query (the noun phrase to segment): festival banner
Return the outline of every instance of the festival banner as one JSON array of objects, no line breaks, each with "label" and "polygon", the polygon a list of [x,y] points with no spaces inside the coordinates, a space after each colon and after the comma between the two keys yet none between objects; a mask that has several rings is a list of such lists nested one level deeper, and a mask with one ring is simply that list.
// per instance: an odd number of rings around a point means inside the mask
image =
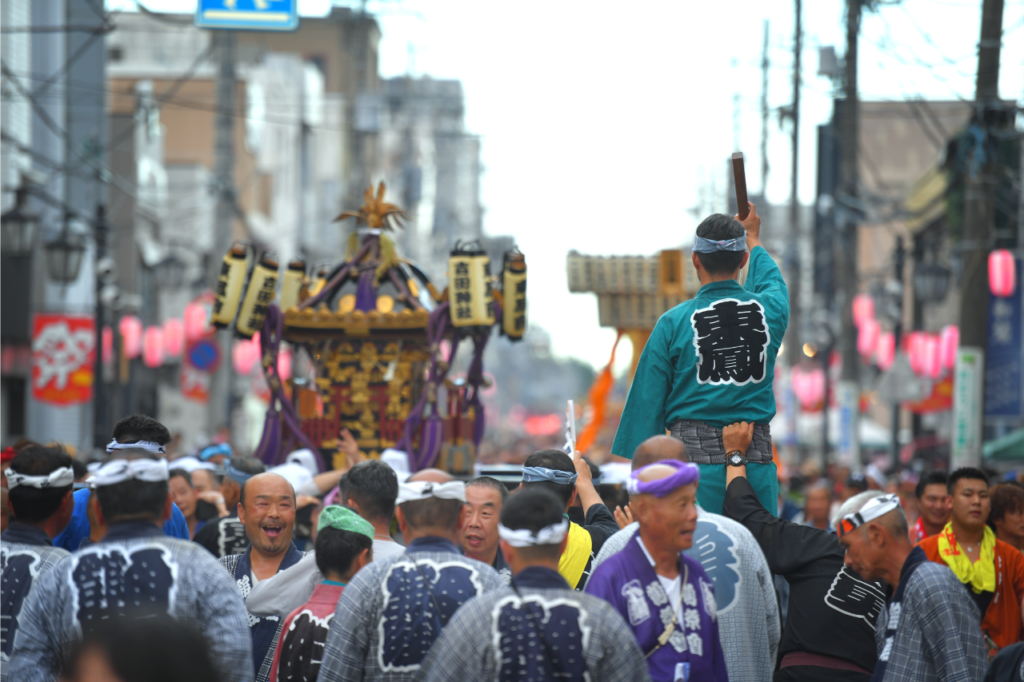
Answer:
[{"label": "festival banner", "polygon": [[48,314],[33,315],[32,332],[32,393],[34,400],[60,406],[67,406],[89,402],[92,398],[93,389],[96,333],[94,317],[90,315]]}]

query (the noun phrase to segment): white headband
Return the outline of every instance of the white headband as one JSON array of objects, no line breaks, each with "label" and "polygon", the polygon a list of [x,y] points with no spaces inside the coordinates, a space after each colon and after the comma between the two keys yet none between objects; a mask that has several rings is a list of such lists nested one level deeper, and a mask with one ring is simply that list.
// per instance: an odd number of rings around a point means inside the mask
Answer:
[{"label": "white headband", "polygon": [[901,507],[900,497],[896,494],[885,494],[870,500],[858,511],[844,516],[836,525],[837,535],[841,537],[857,528],[890,512]]},{"label": "white headband", "polygon": [[439,483],[423,481],[400,483],[398,496],[396,501],[398,505],[412,501],[425,500],[431,497],[456,500],[466,503],[465,484],[461,481],[453,481],[445,483]]},{"label": "white headband", "polygon": [[517,548],[560,544],[565,537],[569,529],[569,520],[564,518],[560,522],[543,528],[536,533],[526,528],[514,530],[510,529],[503,525],[498,526],[499,537],[513,547]]},{"label": "white headband", "polygon": [[74,481],[74,475],[72,467],[61,467],[46,475],[32,475],[22,474],[9,468],[5,472],[9,490],[20,486],[26,486],[39,489],[58,488],[72,485]]},{"label": "white headband", "polygon": [[166,460],[141,459],[133,460],[116,459],[103,464],[96,472],[92,482],[97,487],[114,485],[132,479],[149,482],[167,481],[169,477],[169,468]]},{"label": "white headband", "polygon": [[159,444],[154,442],[146,441],[140,441],[133,443],[120,443],[115,439],[113,439],[106,447],[106,452],[111,453],[117,450],[132,449],[140,449],[145,450],[154,454],[165,454],[165,446]]}]

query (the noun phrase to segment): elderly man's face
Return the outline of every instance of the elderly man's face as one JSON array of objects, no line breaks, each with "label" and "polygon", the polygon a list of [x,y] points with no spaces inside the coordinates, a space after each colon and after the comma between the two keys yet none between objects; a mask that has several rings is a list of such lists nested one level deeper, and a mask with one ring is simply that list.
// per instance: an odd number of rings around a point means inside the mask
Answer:
[{"label": "elderly man's face", "polygon": [[483,485],[472,485],[466,487],[467,506],[466,523],[462,533],[461,543],[465,553],[473,558],[490,557],[497,551],[499,539],[498,528],[501,506],[501,495],[499,491]]},{"label": "elderly man's face", "polygon": [[[850,568],[866,580],[879,580],[883,577],[884,553],[879,545],[872,541],[869,530],[872,530],[870,525],[859,528],[840,537],[839,541],[846,551],[844,562],[846,566]],[[875,530],[875,536],[879,531]]]},{"label": "elderly man's face", "polygon": [[649,495],[641,495],[636,497],[633,503],[634,514],[644,530],[644,535],[663,548],[678,551],[686,550],[692,547],[697,521],[697,506],[696,502],[697,482],[678,488],[665,497],[659,498]]},{"label": "elderly man's face", "polygon": [[292,538],[295,521],[296,502],[293,490],[285,479],[275,474],[261,474],[250,479],[246,484],[244,505],[239,504],[239,518],[244,523],[248,537],[254,550],[266,555],[274,555],[287,551]]}]

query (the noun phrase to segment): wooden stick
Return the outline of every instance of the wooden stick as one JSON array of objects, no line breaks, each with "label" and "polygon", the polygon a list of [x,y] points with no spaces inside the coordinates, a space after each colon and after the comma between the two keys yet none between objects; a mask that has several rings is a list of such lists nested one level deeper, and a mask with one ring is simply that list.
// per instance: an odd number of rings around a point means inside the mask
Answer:
[{"label": "wooden stick", "polygon": [[741,220],[745,219],[749,213],[747,191],[745,178],[744,159],[742,152],[737,152],[732,154],[732,163],[734,179],[735,192],[737,201],[738,215]]}]

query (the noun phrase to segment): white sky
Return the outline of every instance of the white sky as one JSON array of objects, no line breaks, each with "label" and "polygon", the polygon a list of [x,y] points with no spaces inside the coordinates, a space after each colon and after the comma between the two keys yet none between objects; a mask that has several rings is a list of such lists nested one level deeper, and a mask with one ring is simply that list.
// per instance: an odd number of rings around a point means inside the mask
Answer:
[{"label": "white sky", "polygon": [[[724,199],[727,157],[734,150],[734,96],[739,93],[739,147],[747,157],[748,187],[760,191],[760,111],[763,20],[770,21],[769,107],[789,104],[792,90],[793,1],[743,0],[707,3],[660,0],[633,4],[558,0],[499,3],[476,0],[372,0],[366,10],[377,15],[382,28],[381,71],[384,77],[406,74],[460,79],[465,87],[467,128],[482,137],[484,226],[489,234],[514,234],[529,263],[530,321],[550,331],[554,352],[604,366],[614,339],[614,330],[598,328],[595,296],[567,293],[564,256],[572,248],[588,254],[649,254],[690,241],[697,221],[690,211],[712,179]],[[981,0],[908,0],[863,14],[859,62],[862,99],[973,99]],[[816,128],[831,116],[831,82],[817,75],[817,46],[834,45],[840,57],[845,49],[843,0],[804,0],[799,198],[814,201]],[[1024,102],[1024,1],[1006,0],[1000,95]],[[789,128],[780,128],[774,111],[769,127],[768,200],[784,203],[790,194]],[[196,3],[185,0],[145,0],[153,11],[192,11]],[[324,14],[330,1],[299,0],[303,14]],[[629,363],[628,342],[624,342],[617,366]],[[132,7],[130,0],[108,0],[107,7]]]}]

